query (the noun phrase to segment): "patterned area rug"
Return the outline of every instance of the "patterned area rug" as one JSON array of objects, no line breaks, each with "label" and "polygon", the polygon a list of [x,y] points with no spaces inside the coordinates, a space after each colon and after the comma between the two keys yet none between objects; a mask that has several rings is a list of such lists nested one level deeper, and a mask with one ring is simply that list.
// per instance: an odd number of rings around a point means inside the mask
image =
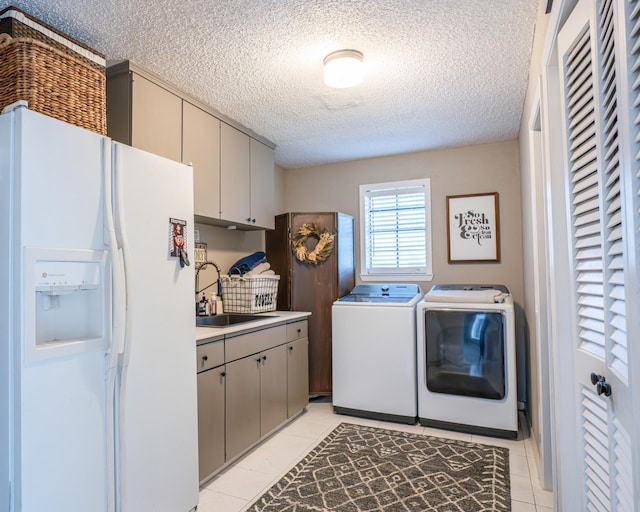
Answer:
[{"label": "patterned area rug", "polygon": [[373,511],[396,512],[507,512],[511,510],[508,449],[504,448],[343,423],[334,430],[311,452],[277,483],[255,502],[249,510],[253,512],[358,512]]}]

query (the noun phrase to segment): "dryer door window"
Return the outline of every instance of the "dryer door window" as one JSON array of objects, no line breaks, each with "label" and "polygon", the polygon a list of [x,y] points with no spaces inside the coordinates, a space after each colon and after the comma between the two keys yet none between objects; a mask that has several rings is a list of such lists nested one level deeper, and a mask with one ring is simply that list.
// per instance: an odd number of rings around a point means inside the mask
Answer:
[{"label": "dryer door window", "polygon": [[505,344],[505,321],[501,312],[482,311],[427,310],[425,314],[426,351],[426,385],[430,392],[500,400],[504,398],[506,393],[504,356]]}]

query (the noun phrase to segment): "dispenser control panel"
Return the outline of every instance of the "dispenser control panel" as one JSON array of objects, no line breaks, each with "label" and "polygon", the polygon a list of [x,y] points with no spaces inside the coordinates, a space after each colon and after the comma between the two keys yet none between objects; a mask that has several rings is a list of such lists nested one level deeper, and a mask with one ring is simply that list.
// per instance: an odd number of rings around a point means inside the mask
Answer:
[{"label": "dispenser control panel", "polygon": [[100,285],[101,277],[101,266],[99,262],[87,262],[75,261],[71,262],[59,261],[39,261],[35,263],[35,283],[36,291],[49,292],[53,294],[57,291],[61,292],[86,289],[95,289]]}]

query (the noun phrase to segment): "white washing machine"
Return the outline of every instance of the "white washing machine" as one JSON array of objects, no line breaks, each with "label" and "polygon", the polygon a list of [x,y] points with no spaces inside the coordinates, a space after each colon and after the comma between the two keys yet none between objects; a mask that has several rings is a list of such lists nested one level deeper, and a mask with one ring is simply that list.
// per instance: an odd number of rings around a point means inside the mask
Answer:
[{"label": "white washing machine", "polygon": [[516,438],[518,426],[514,307],[512,298],[507,288],[501,285],[437,285],[432,288],[417,306],[418,416],[420,425],[501,437]]},{"label": "white washing machine", "polygon": [[414,424],[417,418],[416,349],[415,343],[416,329],[416,305],[424,295],[417,284],[362,284],[355,287],[350,294],[333,303],[332,310],[332,342],[333,406],[336,413]]}]

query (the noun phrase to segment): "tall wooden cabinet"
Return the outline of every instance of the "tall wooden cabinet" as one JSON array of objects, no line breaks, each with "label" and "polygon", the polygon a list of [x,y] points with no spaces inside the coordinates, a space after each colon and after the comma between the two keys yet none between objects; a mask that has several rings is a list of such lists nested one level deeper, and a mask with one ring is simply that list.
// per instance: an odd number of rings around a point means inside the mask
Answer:
[{"label": "tall wooden cabinet", "polygon": [[[319,213],[288,213],[275,216],[275,230],[266,232],[266,256],[275,272],[280,275],[278,295],[278,310],[310,311],[312,314],[308,319],[309,394],[314,395],[328,395],[332,393],[331,306],[335,300],[349,293],[355,284],[354,249],[354,218],[348,215],[336,212],[323,212]],[[326,260],[316,265],[299,261],[292,252],[291,238],[304,223],[314,223],[336,235],[333,250]],[[309,249],[313,248],[315,241],[309,240]]]}]

